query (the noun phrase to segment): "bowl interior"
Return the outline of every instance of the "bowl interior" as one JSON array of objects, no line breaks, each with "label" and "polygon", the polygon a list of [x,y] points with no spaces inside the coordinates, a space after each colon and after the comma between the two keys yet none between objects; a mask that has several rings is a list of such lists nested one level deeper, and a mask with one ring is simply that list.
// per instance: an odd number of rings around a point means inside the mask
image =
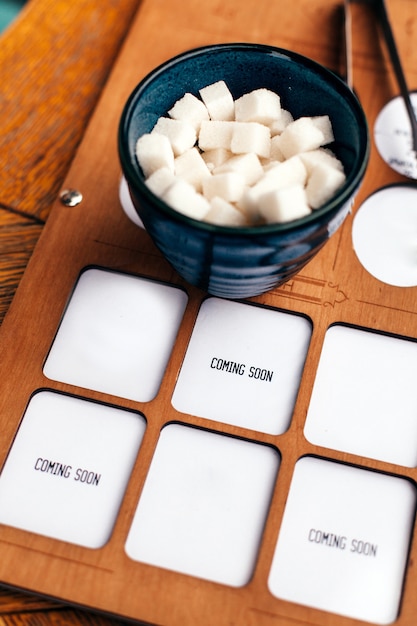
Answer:
[{"label": "bowl interior", "polygon": [[[256,88],[268,88],[279,94],[283,108],[288,109],[296,119],[301,116],[330,115],[336,141],[332,147],[345,166],[347,181],[337,197],[337,203],[347,201],[357,186],[366,166],[368,147],[367,125],[363,111],[354,95],[340,78],[317,63],[295,53],[263,45],[249,44],[221,44],[193,50],[173,58],[154,70],[136,87],[124,109],[120,125],[119,144],[122,165],[129,184],[143,189],[145,193],[149,193],[143,182],[143,175],[135,158],[135,147],[138,137],[151,130],[160,116],[164,116],[177,100],[187,92],[197,95],[200,88],[224,79],[235,99]],[[333,208],[336,204],[334,199],[315,212],[315,216]],[[297,222],[309,222],[309,216]],[[277,227],[289,228],[282,224]]]}]

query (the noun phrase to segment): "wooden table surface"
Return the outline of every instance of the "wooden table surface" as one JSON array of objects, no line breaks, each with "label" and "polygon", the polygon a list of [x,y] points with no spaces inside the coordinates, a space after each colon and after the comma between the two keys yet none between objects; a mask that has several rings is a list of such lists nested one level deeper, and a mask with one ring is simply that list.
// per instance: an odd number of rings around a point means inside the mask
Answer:
[{"label": "wooden table surface", "polygon": [[[148,21],[153,24],[157,45],[170,55],[169,31],[173,26],[183,30],[184,49],[207,43],[240,39],[268,43],[302,52],[335,70],[341,70],[342,23],[341,18],[342,0],[293,0],[290,11],[285,0],[248,0],[245,4],[234,0],[211,0],[204,9],[204,23],[200,22],[200,4],[195,0],[124,0],[29,0],[24,10],[0,38],[0,121],[2,130],[0,138],[0,323],[4,317],[47,218],[132,20],[137,11],[145,11]],[[0,626],[83,624],[103,626],[120,622],[21,593],[0,589]],[[375,80],[385,84],[383,97],[387,100],[398,92],[385,52],[378,44],[374,21],[367,8],[355,13],[355,73],[359,67],[375,67]],[[417,87],[417,53],[414,44],[417,27],[417,6],[414,0],[387,0],[411,89]],[[375,180],[380,176],[381,182],[401,180],[400,176],[392,173],[375,154],[370,166]],[[362,102],[368,115],[374,116],[373,102]],[[361,98],[361,79],[354,73],[355,89]],[[151,67],[153,51],[147,51]]]}]

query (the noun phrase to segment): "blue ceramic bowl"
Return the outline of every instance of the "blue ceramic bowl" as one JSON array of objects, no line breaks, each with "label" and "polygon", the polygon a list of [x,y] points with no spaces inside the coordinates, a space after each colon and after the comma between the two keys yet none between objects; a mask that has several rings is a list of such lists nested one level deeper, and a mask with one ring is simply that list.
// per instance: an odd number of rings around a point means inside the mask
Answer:
[{"label": "blue ceramic bowl", "polygon": [[[122,113],[119,130],[119,154],[122,168],[135,207],[148,233],[165,257],[185,280],[213,295],[228,298],[244,298],[261,294],[285,282],[298,272],[320,249],[341,224],[349,211],[354,196],[366,170],[370,146],[366,118],[358,100],[345,83],[330,71],[313,61],[293,52],[264,45],[237,43],[214,45],[191,50],[173,58],[155,69],[137,85],[127,102]],[[290,111],[296,119],[301,116],[330,115],[336,142],[331,146],[344,165],[347,176],[346,182],[333,199],[307,217],[289,223],[261,225],[252,227],[233,227],[219,226],[192,219],[172,209],[148,189],[135,155],[135,145],[140,135],[150,132],[159,117],[165,115],[175,102],[187,92],[198,95],[199,88],[224,79],[235,99],[256,88],[269,88],[280,95],[282,106]]]}]

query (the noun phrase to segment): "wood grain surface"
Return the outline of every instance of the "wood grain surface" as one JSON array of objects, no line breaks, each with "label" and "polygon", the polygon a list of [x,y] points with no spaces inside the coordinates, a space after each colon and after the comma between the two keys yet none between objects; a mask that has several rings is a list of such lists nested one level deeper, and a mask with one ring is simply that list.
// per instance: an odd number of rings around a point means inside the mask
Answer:
[{"label": "wood grain surface", "polygon": [[29,0],[18,17],[3,33],[0,39],[0,121],[1,125],[0,144],[0,322],[4,316],[21,276],[86,127],[140,0],[80,0],[76,2],[61,0]]},{"label": "wood grain surface", "polygon": [[[5,31],[0,40],[0,120],[2,131],[0,137],[0,322],[4,318],[38,239],[42,231],[116,59],[134,16],[139,45],[142,38],[149,45],[141,49],[141,74],[182,49],[216,42],[241,40],[268,43],[300,52],[337,71],[343,72],[342,51],[342,2],[338,0],[294,0],[290,5],[282,0],[213,1],[202,3],[192,0],[102,0],[76,0],[30,0],[16,21]],[[363,3],[355,2],[353,7],[354,31],[354,85],[370,121],[374,120],[383,103],[399,92],[372,13]],[[27,594],[0,589],[0,626],[38,626],[69,625],[114,626],[122,622]],[[417,88],[417,49],[414,44],[417,31],[417,13],[414,0],[387,0],[410,88]],[[367,176],[374,186],[403,180],[383,163],[373,145],[371,161]],[[133,85],[138,77],[136,68],[117,65],[116,72],[125,72],[124,85]],[[372,76],[373,84],[365,84],[361,75]]]}]

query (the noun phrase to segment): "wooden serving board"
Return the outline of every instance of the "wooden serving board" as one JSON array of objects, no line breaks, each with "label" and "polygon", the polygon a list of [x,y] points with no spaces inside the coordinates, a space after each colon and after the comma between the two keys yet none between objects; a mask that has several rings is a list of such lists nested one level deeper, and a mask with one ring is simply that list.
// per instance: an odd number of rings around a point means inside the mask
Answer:
[{"label": "wooden serving board", "polygon": [[[128,218],[120,202],[121,173],[116,149],[117,127],[123,105],[136,83],[150,70],[176,53],[204,44],[231,41],[261,42],[296,50],[336,70],[341,70],[342,9],[336,0],[297,0],[289,10],[282,3],[259,0],[202,3],[143,1],[62,189],[81,191],[82,203],[68,208],[58,198],[0,331],[0,354],[0,579],[1,583],[108,614],[164,626],[220,625],[345,625],[395,622],[402,626],[414,626],[416,608],[415,482],[417,461],[413,462],[412,374],[417,335],[417,287],[391,286],[364,269],[352,246],[352,223],[368,196],[385,185],[406,181],[384,163],[373,144],[369,168],[351,215],[313,262],[283,287],[245,302],[218,301],[183,282],[156,250],[146,233]],[[398,91],[369,7],[353,3],[354,86],[367,114],[371,134],[377,114]],[[417,16],[409,0],[391,0],[389,6],[411,87],[417,84],[417,54],[412,42]],[[158,362],[163,373],[137,394],[114,384],[120,370],[113,359],[124,341],[129,367],[120,376],[123,384],[132,368],[138,366],[138,389]],[[288,415],[274,421],[290,383],[294,399]],[[253,406],[246,416],[234,408],[241,402],[238,383]],[[107,373],[104,383],[89,375],[102,364]],[[233,338],[222,334],[232,318],[236,320]],[[93,366],[77,360],[77,350],[92,358]],[[279,346],[290,353],[299,341],[299,353],[283,358]],[[266,395],[276,405],[268,421]],[[267,352],[269,327],[273,354]],[[123,332],[133,332],[131,346]],[[277,378],[282,386],[270,394]],[[205,415],[204,395],[211,407]]]}]

